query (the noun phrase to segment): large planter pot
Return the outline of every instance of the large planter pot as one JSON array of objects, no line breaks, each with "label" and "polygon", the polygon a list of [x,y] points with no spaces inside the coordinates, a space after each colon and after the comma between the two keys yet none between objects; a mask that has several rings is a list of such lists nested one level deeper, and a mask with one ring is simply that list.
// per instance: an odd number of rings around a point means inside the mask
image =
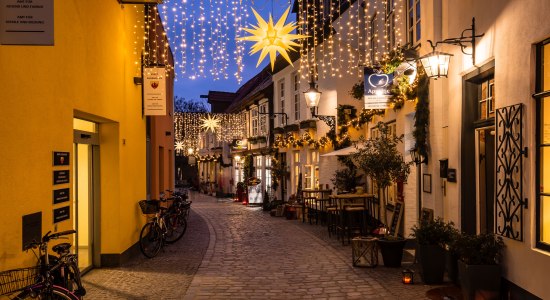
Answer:
[{"label": "large planter pot", "polygon": [[465,299],[471,300],[476,299],[476,292],[483,293],[485,299],[499,299],[500,284],[501,278],[501,265],[468,265],[461,261],[458,262],[459,275],[459,279],[463,294]]},{"label": "large planter pot", "polygon": [[418,245],[419,257],[421,269],[422,278],[425,284],[439,284],[443,282],[444,275],[445,271],[446,251],[438,245]]},{"label": "large planter pot", "polygon": [[458,285],[459,284],[458,279],[458,256],[455,252],[451,251],[446,251],[446,268],[447,274],[450,280],[454,283]]},{"label": "large planter pot", "polygon": [[403,254],[403,249],[407,240],[399,240],[379,239],[377,242],[383,259],[383,263],[385,267],[400,267],[401,265]]}]

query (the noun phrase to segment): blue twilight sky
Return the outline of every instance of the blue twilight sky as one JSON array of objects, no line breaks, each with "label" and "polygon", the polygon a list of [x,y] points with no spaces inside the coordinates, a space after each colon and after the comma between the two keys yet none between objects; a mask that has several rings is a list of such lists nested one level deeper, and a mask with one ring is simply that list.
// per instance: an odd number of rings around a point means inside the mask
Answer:
[{"label": "blue twilight sky", "polygon": [[[182,14],[187,13],[186,31],[187,53],[187,61],[186,73],[182,76],[176,75],[174,95],[180,97],[199,100],[201,95],[206,95],[211,90],[234,92],[243,84],[255,75],[269,63],[269,56],[256,68],[259,52],[251,56],[249,52],[253,42],[245,42],[244,56],[243,60],[244,64],[240,85],[234,75],[237,66],[234,60],[235,43],[233,34],[234,30],[232,26],[233,18],[232,13],[227,15],[231,29],[227,31],[229,37],[226,49],[230,54],[228,69],[228,79],[215,80],[210,73],[212,56],[206,55],[207,62],[204,70],[205,78],[190,79],[191,71],[190,47],[193,43],[193,34],[195,34],[195,41],[200,29],[201,4],[205,19],[202,27],[206,29],[204,49],[208,50],[212,44],[208,39],[208,33],[216,22],[209,22],[224,13],[224,8],[218,12],[216,6],[227,5],[227,1],[231,2],[242,1],[242,8],[247,10],[249,17],[242,22],[243,27],[250,28],[252,24],[258,24],[250,8],[254,8],[266,21],[273,11],[274,22],[279,19],[284,11],[291,5],[289,0],[168,0],[164,1],[165,8],[159,5],[159,10],[167,28],[168,36],[173,52],[177,52],[177,48],[183,39],[177,35],[182,32]],[[296,16],[290,12],[286,23],[296,21]],[[175,53],[175,58],[181,64],[181,56]],[[220,46],[214,44],[214,48]]]}]

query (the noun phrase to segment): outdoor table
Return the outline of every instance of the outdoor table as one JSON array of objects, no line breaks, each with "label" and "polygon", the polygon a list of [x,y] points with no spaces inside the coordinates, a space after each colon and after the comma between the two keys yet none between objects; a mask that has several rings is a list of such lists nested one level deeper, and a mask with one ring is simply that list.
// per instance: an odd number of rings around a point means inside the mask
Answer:
[{"label": "outdoor table", "polygon": [[317,224],[320,213],[325,209],[324,203],[328,202],[329,196],[332,192],[332,190],[328,189],[323,190],[319,189],[319,190],[301,190],[302,208],[302,222],[304,222],[307,214],[310,223],[312,223],[312,218],[315,218]]},{"label": "outdoor table", "polygon": [[[331,201],[336,207],[336,213],[337,218],[335,226],[338,239],[341,235],[343,245],[346,234],[348,238],[348,242],[350,242],[351,232],[353,230],[359,230],[360,235],[367,230],[364,221],[365,217],[369,218],[373,217],[374,201],[375,198],[373,194],[362,193],[364,194],[343,194],[330,196]],[[359,220],[359,224],[352,224],[352,217],[354,213],[360,213],[361,215]],[[330,226],[334,224],[329,224]]]}]

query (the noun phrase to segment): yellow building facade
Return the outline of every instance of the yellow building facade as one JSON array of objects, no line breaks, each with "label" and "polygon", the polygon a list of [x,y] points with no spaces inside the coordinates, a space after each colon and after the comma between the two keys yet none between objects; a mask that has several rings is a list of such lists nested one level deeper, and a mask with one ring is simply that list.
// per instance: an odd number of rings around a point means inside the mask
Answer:
[{"label": "yellow building facade", "polygon": [[[53,14],[54,26],[54,45],[0,45],[0,135],[1,141],[0,153],[0,270],[35,264],[34,256],[22,251],[24,231],[36,229],[36,224],[29,227],[24,217],[33,214],[41,215],[40,233],[77,229],[77,234],[73,243],[78,251],[81,267],[117,265],[134,251],[141,227],[145,221],[136,202],[147,197],[147,147],[146,142],[147,118],[142,113],[142,86],[134,83],[134,77],[141,77],[140,66],[144,32],[144,5],[122,5],[113,0],[89,1],[55,1]],[[53,164],[55,155],[68,154],[68,165],[61,163]],[[68,199],[59,198],[59,193],[68,192]],[[167,182],[168,189],[174,185]]]}]

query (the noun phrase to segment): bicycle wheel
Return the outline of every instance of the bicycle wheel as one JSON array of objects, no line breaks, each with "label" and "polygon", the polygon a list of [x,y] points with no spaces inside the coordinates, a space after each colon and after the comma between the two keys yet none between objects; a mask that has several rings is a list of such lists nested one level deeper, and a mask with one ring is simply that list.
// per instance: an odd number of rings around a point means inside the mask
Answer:
[{"label": "bicycle wheel", "polygon": [[24,291],[17,295],[12,299],[31,299],[54,300],[80,300],[80,298],[72,293],[68,290],[62,287],[55,285],[48,289],[44,284],[39,284],[24,290]]},{"label": "bicycle wheel", "polygon": [[65,266],[65,274],[64,287],[76,295],[81,297],[85,295],[86,291],[81,282],[80,271],[78,267],[75,262],[73,262]]},{"label": "bicycle wheel", "polygon": [[187,224],[185,217],[180,214],[171,214],[166,217],[165,222],[168,229],[165,238],[166,243],[170,244],[175,242],[181,239],[186,232]]},{"label": "bicycle wheel", "polygon": [[143,226],[140,236],[140,250],[146,257],[151,258],[155,257],[159,252],[162,246],[163,241],[162,232],[161,228],[154,222],[149,222]]}]

